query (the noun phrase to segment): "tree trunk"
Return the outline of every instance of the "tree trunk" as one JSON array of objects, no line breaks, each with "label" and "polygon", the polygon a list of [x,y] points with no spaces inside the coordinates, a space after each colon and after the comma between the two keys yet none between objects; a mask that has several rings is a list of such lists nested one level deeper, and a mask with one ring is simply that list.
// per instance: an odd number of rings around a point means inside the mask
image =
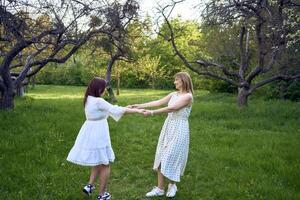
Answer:
[{"label": "tree trunk", "polygon": [[118,69],[117,74],[117,91],[116,95],[119,95],[120,93],[120,73]]},{"label": "tree trunk", "polygon": [[155,89],[155,78],[153,76],[151,82],[152,89]]},{"label": "tree trunk", "polygon": [[279,89],[279,96],[281,99],[285,99],[285,95],[288,87],[287,86],[288,84],[286,82],[282,81],[280,81],[278,85],[279,86],[275,86],[279,88],[278,91]]},{"label": "tree trunk", "polygon": [[19,85],[21,86],[17,86],[16,89],[16,96],[21,97],[23,97],[25,93],[25,86],[23,85]]},{"label": "tree trunk", "polygon": [[14,97],[12,88],[10,89],[6,88],[5,91],[2,91],[0,99],[0,110],[12,110],[14,107]]},{"label": "tree trunk", "polygon": [[35,76],[34,76],[29,79],[29,83],[27,84],[31,84],[31,88],[34,89],[36,84],[35,82],[36,82],[35,80]]},{"label": "tree trunk", "polygon": [[243,107],[247,106],[248,100],[248,96],[250,95],[249,91],[250,90],[244,87],[239,87],[238,89],[238,93],[237,102],[238,106],[242,108]]},{"label": "tree trunk", "polygon": [[112,103],[116,103],[117,101],[116,96],[115,98],[114,92],[110,84],[109,82],[106,88],[108,92],[109,96],[109,97],[108,101]]},{"label": "tree trunk", "polygon": [[107,87],[106,87],[109,94],[109,100],[112,104],[113,103],[117,102],[117,100],[114,94],[114,92],[111,86],[111,74],[113,65],[117,59],[118,59],[120,55],[117,53],[113,56],[112,56],[108,63],[107,67],[106,76]]},{"label": "tree trunk", "polygon": [[11,78],[9,73],[3,73],[2,75],[1,73],[0,82],[1,86],[0,88],[1,92],[0,101],[0,109],[3,110],[12,110],[14,107],[14,86]]}]

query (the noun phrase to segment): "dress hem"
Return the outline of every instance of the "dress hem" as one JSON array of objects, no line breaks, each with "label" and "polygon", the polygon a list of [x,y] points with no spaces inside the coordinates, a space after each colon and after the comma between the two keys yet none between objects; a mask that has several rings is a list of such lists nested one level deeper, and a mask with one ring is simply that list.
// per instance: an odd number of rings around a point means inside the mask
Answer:
[{"label": "dress hem", "polygon": [[95,163],[85,163],[78,161],[67,159],[67,161],[68,161],[75,164],[83,166],[90,166],[105,165],[109,165],[109,164],[114,162],[114,159],[110,160],[107,162],[103,161]]},{"label": "dress hem", "polygon": [[[180,181],[180,179],[175,180],[171,178],[164,174],[164,172],[160,171],[162,175],[171,181],[173,181],[179,183]],[[158,168],[153,168],[154,171],[158,171]],[[182,176],[181,174],[180,176]]]},{"label": "dress hem", "polygon": [[[161,171],[163,170],[159,171],[163,174],[163,176],[167,178],[172,181],[176,182],[180,182],[180,176],[182,176],[184,175],[180,173],[179,179],[175,180],[167,176],[166,176],[164,172]],[[154,171],[158,171],[158,169],[160,165],[161,167],[161,161],[160,164],[159,163],[158,167],[155,167],[154,165],[153,169]]]}]

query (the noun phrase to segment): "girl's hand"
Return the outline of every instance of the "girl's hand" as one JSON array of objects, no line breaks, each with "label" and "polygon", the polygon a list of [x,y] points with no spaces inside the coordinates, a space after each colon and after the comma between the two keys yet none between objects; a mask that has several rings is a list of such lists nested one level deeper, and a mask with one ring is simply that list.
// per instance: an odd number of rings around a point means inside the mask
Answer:
[{"label": "girl's hand", "polygon": [[144,114],[145,110],[146,109],[136,109],[137,111],[137,113],[142,114]]}]

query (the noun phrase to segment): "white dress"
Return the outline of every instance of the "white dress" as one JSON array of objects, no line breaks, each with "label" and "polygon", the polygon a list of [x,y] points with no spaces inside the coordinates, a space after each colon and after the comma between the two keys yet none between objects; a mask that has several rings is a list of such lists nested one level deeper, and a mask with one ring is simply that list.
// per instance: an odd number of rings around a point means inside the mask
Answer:
[{"label": "white dress", "polygon": [[109,132],[109,128],[107,120],[108,116],[110,116],[117,121],[121,118],[125,111],[124,107],[115,106],[100,98],[88,96],[86,101],[85,110],[86,120],[82,126],[79,132],[74,145],[68,155],[67,160],[73,163],[85,166],[94,166],[102,164],[107,165],[115,160],[115,156],[111,144]]},{"label": "white dress", "polygon": [[[155,159],[153,169],[158,171],[159,165],[162,174],[170,180],[177,182],[181,181],[180,180],[180,176],[182,176],[184,172],[187,161],[189,148],[189,127],[188,118],[190,114],[191,110],[191,106],[186,106],[177,111],[168,114],[168,116],[165,121],[160,134],[158,143],[156,151]],[[179,95],[176,91],[175,93],[173,93],[169,102],[168,103],[169,106],[175,103],[179,99]],[[193,95],[189,93],[191,96]]]}]

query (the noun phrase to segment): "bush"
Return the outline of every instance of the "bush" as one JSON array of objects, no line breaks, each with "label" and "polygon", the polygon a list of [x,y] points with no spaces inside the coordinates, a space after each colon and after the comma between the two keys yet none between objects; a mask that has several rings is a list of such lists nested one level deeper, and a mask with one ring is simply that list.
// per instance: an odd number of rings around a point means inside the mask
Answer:
[{"label": "bush", "polygon": [[43,69],[42,70],[36,77],[36,83],[41,84],[45,84],[50,85],[48,84],[61,85],[74,85],[78,86],[87,85],[92,78],[96,76],[100,76],[101,72],[100,73],[101,70],[96,68],[95,66],[90,64],[84,63],[80,61],[70,61],[64,64],[50,64]]},{"label": "bush", "polygon": [[278,81],[271,84],[270,85],[268,89],[267,96],[267,98],[276,99],[286,99],[294,101],[299,101],[300,99],[300,81],[298,80],[294,80],[290,81]]}]

